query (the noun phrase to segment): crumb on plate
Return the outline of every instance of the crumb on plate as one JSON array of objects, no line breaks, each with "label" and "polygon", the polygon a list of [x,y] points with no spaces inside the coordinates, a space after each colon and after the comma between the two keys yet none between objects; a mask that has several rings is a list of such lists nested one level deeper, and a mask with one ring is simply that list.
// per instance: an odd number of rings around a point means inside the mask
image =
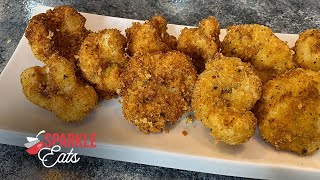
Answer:
[{"label": "crumb on plate", "polygon": [[188,135],[188,132],[185,130],[183,130],[182,133],[185,137],[186,136]]}]

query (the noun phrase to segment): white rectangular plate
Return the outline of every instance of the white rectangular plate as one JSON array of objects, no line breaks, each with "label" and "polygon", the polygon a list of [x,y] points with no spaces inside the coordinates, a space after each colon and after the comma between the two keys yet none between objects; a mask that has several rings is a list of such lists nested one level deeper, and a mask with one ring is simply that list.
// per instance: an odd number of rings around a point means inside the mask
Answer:
[{"label": "white rectangular plate", "polygon": [[[36,65],[43,65],[33,55],[25,37],[22,37],[21,41],[0,77],[0,143],[22,146],[26,141],[26,137],[35,134],[44,129],[48,132],[67,132],[90,133],[95,132],[98,143],[97,148],[88,150],[82,149],[73,150],[83,155],[132,162],[203,172],[256,178],[289,179],[320,179],[320,153],[306,157],[300,157],[291,153],[277,151],[265,142],[256,134],[249,142],[239,146],[228,146],[221,143],[215,144],[207,129],[197,122],[188,125],[182,121],[171,128],[169,133],[150,134],[146,135],[140,132],[125,120],[122,114],[121,105],[115,100],[104,101],[82,122],[70,124],[57,119],[53,114],[28,102],[22,93],[19,75],[24,69]],[[87,19],[86,27],[94,31],[100,30],[104,28],[116,28],[122,31],[131,26],[132,22],[137,20],[126,19],[82,13]],[[283,34],[277,34],[277,36],[292,46],[297,39],[297,35]],[[182,28],[187,26],[173,25],[168,25],[169,33],[177,36]],[[34,15],[44,11],[51,7],[37,6]],[[182,135],[183,130],[188,132],[187,136]],[[221,39],[226,31],[222,30]]]}]

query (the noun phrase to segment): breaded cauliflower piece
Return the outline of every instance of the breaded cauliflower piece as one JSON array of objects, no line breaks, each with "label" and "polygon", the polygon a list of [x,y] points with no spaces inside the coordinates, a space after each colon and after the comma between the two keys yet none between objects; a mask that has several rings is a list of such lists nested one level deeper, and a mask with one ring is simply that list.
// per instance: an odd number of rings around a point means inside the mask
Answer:
[{"label": "breaded cauliflower piece", "polygon": [[47,63],[47,61],[53,54],[57,54],[67,59],[72,62],[75,62],[76,60],[75,56],[77,55],[80,48],[81,44],[89,32],[84,26],[86,19],[74,9],[70,7],[66,6],[57,6],[53,10],[49,10],[45,13],[42,13],[32,17],[27,27],[25,34],[26,37],[36,58],[45,63]]},{"label": "breaded cauliflower piece", "polygon": [[198,73],[201,73],[205,68],[205,63],[209,60],[214,57],[214,55],[219,51],[218,46],[220,43],[219,38],[220,30],[219,21],[212,16],[210,16],[207,18],[202,20],[199,24],[199,28],[184,28],[179,36],[178,41],[177,49],[182,52],[188,55],[192,58],[193,63],[196,68]]},{"label": "breaded cauliflower piece", "polygon": [[269,80],[275,78],[277,75],[282,74],[288,70],[296,67],[292,60],[293,52],[288,46],[285,42],[281,41],[278,37],[275,36],[271,29],[265,26],[256,24],[246,24],[244,25],[239,25],[228,27],[227,34],[222,42],[222,53],[227,56],[232,57],[237,57],[241,59],[246,62],[250,62],[254,67],[258,75],[261,79],[264,84]]},{"label": "breaded cauliflower piece", "polygon": [[261,136],[268,142],[272,144],[276,149],[295,152],[300,155],[306,155],[314,153],[320,146],[320,73],[307,70],[299,69],[289,71],[273,80],[271,80],[263,86],[263,91],[261,99],[257,105],[257,112],[255,113],[258,119],[259,127]]},{"label": "breaded cauliflower piece", "polygon": [[75,75],[74,65],[69,61],[64,58],[57,55],[54,55],[48,59],[46,66],[42,67],[37,66],[28,68],[21,73],[21,83],[25,97],[32,103],[54,113],[59,118],[68,122],[81,120],[91,111],[97,106],[97,95],[93,87],[86,85],[79,81]]},{"label": "breaded cauliflower piece", "polygon": [[131,59],[125,72],[120,76],[125,85],[122,96],[123,101],[122,105],[124,117],[130,122],[137,126],[139,130],[145,133],[154,132],[161,132],[168,122],[175,124],[181,116],[190,109],[190,103],[193,90],[193,87],[197,77],[196,71],[190,59],[187,55],[173,50],[172,52],[147,54],[135,56]]},{"label": "breaded cauliflower piece", "polygon": [[261,86],[262,84],[260,78],[255,74],[254,69],[249,63],[242,62],[239,58],[231,57],[225,57],[218,53],[213,60],[207,62],[205,71],[199,75],[199,77],[195,85],[192,101],[192,105],[196,118],[202,122],[205,126],[211,129],[211,134],[217,142],[221,141],[231,145],[237,145],[248,141],[254,134],[256,122],[256,119],[251,111],[261,94]]},{"label": "breaded cauliflower piece", "polygon": [[97,33],[90,33],[83,43],[80,49],[79,54],[79,66],[86,80],[95,85],[95,87],[100,94],[106,99],[110,99],[118,96],[117,92],[120,92],[122,85],[119,78],[120,75],[127,63],[128,59],[125,54],[125,49],[127,45],[125,36],[121,35],[119,30],[113,29],[105,29]]},{"label": "breaded cauliflower piece", "polygon": [[299,35],[299,39],[297,40],[295,45],[294,50],[296,53],[294,57],[294,60],[301,68],[308,69],[315,71],[319,71],[320,69],[320,29],[310,29],[303,32]]},{"label": "breaded cauliflower piece", "polygon": [[142,53],[165,52],[176,49],[177,43],[175,36],[170,35],[166,32],[167,28],[167,22],[164,16],[155,16],[150,20],[146,20],[144,24],[141,24],[136,22],[132,23],[132,27],[126,29],[126,36],[128,39],[128,54],[132,56],[137,53],[144,54]]}]

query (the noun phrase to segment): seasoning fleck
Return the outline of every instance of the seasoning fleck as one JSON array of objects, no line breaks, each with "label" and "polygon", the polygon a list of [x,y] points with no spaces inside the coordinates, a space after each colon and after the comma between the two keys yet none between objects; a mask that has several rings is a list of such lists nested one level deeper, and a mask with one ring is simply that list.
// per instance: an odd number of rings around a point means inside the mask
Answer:
[{"label": "seasoning fleck", "polygon": [[188,124],[189,124],[193,123],[193,119],[192,119],[191,115],[188,115],[185,119],[185,123]]}]

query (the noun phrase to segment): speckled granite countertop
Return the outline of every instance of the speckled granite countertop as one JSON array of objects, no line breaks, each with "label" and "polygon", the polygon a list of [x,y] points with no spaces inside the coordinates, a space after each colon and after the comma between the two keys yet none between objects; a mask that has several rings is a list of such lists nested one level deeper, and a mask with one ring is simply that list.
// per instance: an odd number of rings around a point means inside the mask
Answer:
[{"label": "speckled granite countertop", "polygon": [[[159,0],[155,1],[139,0],[134,1],[124,0],[109,0],[104,2],[97,0],[86,1],[82,0],[51,1],[49,0],[0,0],[0,73],[2,71],[13,53],[21,37],[30,18],[34,8],[37,4],[41,4],[50,6],[65,5],[71,5],[79,11],[97,14],[127,18],[138,19],[147,19],[156,14],[165,15],[170,23],[188,25],[195,25],[202,19],[209,15],[213,15],[218,18],[223,28],[233,24],[254,23],[264,24],[272,28],[275,32],[288,33],[297,33],[309,28],[320,28],[320,2],[317,0],[300,0],[296,1],[284,0],[274,1],[276,0],[262,1],[252,0],[226,1],[222,0],[218,1],[204,0],[193,1],[189,0]],[[244,179],[242,178],[232,177],[201,173],[171,169],[137,164],[115,161],[96,158],[84,157],[75,165],[70,164],[62,165],[58,165],[53,168],[49,169],[43,167],[38,159],[28,155],[24,152],[25,148],[5,145],[0,144],[0,179],[92,179]]]}]

